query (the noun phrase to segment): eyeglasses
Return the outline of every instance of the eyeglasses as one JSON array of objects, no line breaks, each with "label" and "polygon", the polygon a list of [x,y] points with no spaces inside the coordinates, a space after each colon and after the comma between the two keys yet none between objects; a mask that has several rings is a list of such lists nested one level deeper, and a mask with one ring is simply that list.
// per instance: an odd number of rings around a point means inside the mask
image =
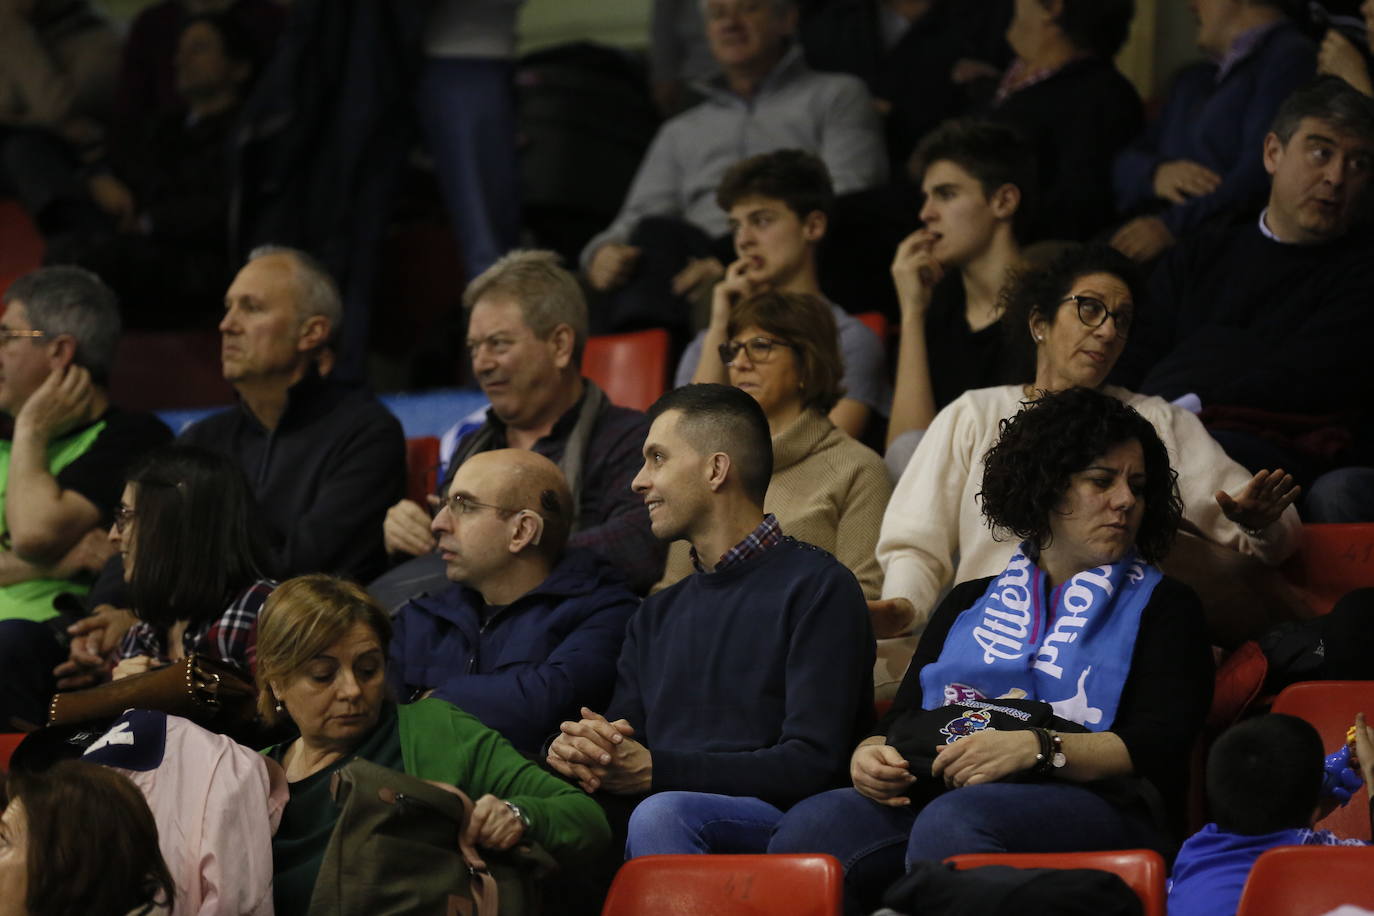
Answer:
[{"label": "eyeglasses", "polygon": [[114,526],[117,532],[122,535],[126,532],[127,528],[136,516],[136,512],[134,508],[122,503],[115,508],[113,515],[113,520]]},{"label": "eyeglasses", "polygon": [[0,343],[6,343],[13,340],[24,339],[39,339],[47,336],[45,332],[40,330],[24,329],[0,328]]},{"label": "eyeglasses", "polygon": [[[446,499],[443,505],[454,518],[468,517],[483,509],[487,509],[508,515],[527,513],[537,520],[538,528],[531,542],[534,546],[539,544],[545,524],[545,519],[538,511],[524,507],[509,507],[481,502],[463,493],[456,493]],[[553,508],[558,509],[556,499],[549,490],[541,494],[541,503],[547,507],[548,499],[552,497],[555,501]]]},{"label": "eyeglasses", "polygon": [[1076,303],[1078,318],[1083,325],[1095,329],[1101,327],[1109,317],[1113,318],[1116,336],[1122,339],[1127,338],[1133,321],[1133,311],[1125,307],[1112,311],[1100,300],[1094,297],[1078,295],[1067,295],[1060,304],[1072,301]]},{"label": "eyeglasses", "polygon": [[740,342],[732,341],[721,344],[718,349],[722,363],[728,366],[733,363],[741,350],[746,351],[750,361],[755,364],[763,364],[771,360],[775,349],[781,347],[791,347],[791,344],[779,339],[759,336]]}]

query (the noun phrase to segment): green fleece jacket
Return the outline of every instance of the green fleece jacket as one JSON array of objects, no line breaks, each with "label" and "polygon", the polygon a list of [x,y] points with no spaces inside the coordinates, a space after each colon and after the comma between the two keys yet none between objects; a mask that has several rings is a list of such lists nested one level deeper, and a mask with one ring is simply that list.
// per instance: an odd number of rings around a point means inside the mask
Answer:
[{"label": "green fleece jacket", "polygon": [[[602,809],[585,793],[540,769],[515,750],[504,738],[467,713],[442,700],[431,698],[404,706],[386,705],[374,730],[349,757],[290,785],[290,798],[273,841],[275,904],[279,914],[306,911],[318,871],[339,811],[328,794],[331,774],[357,757],[421,778],[455,785],[475,800],[488,793],[518,805],[532,821],[531,836],[561,862],[585,861],[603,849],[611,836]],[[263,752],[280,762],[289,744],[280,744]]]}]

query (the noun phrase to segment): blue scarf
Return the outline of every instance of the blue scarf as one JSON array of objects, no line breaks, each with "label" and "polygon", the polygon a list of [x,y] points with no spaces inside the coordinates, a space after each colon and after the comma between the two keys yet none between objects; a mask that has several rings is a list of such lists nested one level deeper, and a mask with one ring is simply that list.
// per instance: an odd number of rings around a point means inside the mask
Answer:
[{"label": "blue scarf", "polygon": [[924,707],[930,709],[971,699],[997,698],[1019,689],[1026,698],[1050,703],[1056,714],[1098,732],[1112,727],[1131,662],[1141,614],[1162,574],[1131,551],[1116,564],[1083,570],[1053,590],[1046,602],[1046,573],[1027,556],[1024,544],[974,605],[962,612],[951,627],[938,660],[925,666],[920,675]]}]

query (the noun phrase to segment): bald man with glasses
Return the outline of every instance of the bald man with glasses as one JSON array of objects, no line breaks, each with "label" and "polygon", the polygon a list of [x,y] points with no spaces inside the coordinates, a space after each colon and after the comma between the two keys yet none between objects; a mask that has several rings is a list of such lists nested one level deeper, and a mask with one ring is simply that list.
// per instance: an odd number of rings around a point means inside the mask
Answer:
[{"label": "bald man with glasses", "polygon": [[450,587],[405,603],[395,619],[388,675],[402,701],[433,694],[471,713],[526,752],[534,752],[559,723],[574,716],[589,695],[608,702],[615,680],[615,667],[628,618],[639,604],[618,570],[588,549],[566,549],[573,518],[571,493],[561,470],[551,460],[530,450],[506,448],[474,454],[457,469],[431,524]]}]

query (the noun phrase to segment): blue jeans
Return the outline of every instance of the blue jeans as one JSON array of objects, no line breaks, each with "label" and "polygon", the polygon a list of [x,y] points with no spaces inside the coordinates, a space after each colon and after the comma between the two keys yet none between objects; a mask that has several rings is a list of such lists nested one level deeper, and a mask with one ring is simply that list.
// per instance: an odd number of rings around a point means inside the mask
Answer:
[{"label": "blue jeans", "polygon": [[695,792],[669,791],[653,794],[637,805],[630,818],[625,854],[626,859],[644,855],[663,854],[730,853],[762,853],[767,849],[770,833],[783,815],[781,810],[759,799]]},{"label": "blue jeans", "polygon": [[1304,500],[1302,515],[1303,521],[1315,523],[1361,523],[1374,522],[1374,467],[1346,467],[1322,474],[1310,486]]},{"label": "blue jeans", "polygon": [[833,854],[846,869],[846,908],[852,912],[876,908],[883,892],[914,860],[941,860],[951,855],[973,853],[1078,851],[1159,846],[1159,841],[1149,824],[1121,811],[1094,792],[1068,783],[993,783],[957,789],[936,797],[917,812],[880,805],[851,789],[834,790],[809,798],[788,811],[776,827],[768,852],[817,852]]},{"label": "blue jeans", "polygon": [[516,142],[517,131],[512,61],[499,59],[430,57],[417,88],[417,106],[421,124],[462,253],[467,279],[476,276],[518,243],[520,227],[520,188]]}]

